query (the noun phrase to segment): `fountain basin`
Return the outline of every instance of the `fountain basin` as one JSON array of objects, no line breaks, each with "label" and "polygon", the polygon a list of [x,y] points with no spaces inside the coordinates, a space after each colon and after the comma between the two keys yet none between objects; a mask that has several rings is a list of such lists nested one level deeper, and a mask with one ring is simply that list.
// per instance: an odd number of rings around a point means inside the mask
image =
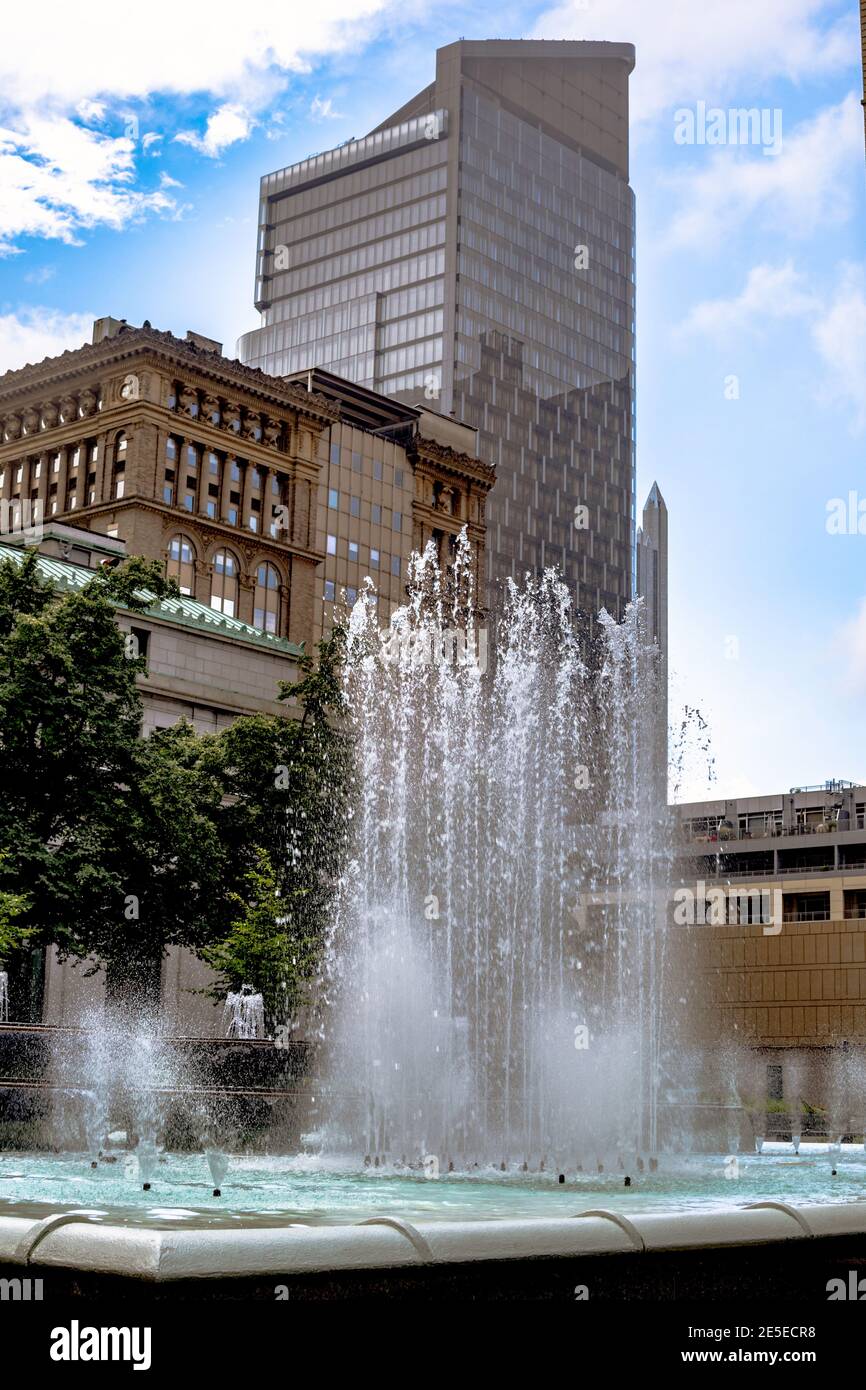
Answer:
[{"label": "fountain basin", "polygon": [[737,1181],[724,1178],[724,1156],[663,1157],[658,1173],[637,1175],[627,1190],[621,1173],[582,1175],[500,1173],[494,1169],[427,1180],[419,1173],[326,1168],[317,1159],[231,1157],[221,1200],[211,1200],[211,1175],[204,1155],[161,1155],[149,1194],[140,1191],[131,1157],[93,1173],[85,1155],[11,1155],[0,1161],[0,1277],[13,1277],[25,1267],[57,1296],[145,1298],[158,1295],[273,1299],[278,1297],[573,1298],[585,1285],[588,1297],[609,1299],[738,1298],[826,1299],[829,1279],[846,1277],[866,1259],[866,1163],[861,1146],[844,1145],[833,1180],[827,1144],[778,1145],[769,1154],[740,1156]]},{"label": "fountain basin", "polygon": [[45,1218],[0,1215],[0,1276],[41,1279],[45,1297],[214,1297],[274,1299],[416,1296],[425,1299],[666,1299],[707,1297],[826,1299],[829,1280],[846,1277],[866,1250],[866,1206],[852,1204],[773,1204],[709,1211],[623,1214],[599,1208],[576,1210],[567,1217],[533,1220],[405,1222],[388,1216],[350,1225],[225,1225],[215,1228],[164,1229],[150,1224],[118,1224],[80,1212],[54,1213]]}]

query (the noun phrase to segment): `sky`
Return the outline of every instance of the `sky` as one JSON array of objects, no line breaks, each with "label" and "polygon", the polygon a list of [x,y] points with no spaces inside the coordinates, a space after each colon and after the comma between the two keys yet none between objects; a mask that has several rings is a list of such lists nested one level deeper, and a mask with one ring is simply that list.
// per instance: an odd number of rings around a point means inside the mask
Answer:
[{"label": "sky", "polygon": [[[252,301],[259,176],[366,132],[434,77],[435,49],[458,38],[583,38],[633,42],[637,52],[631,83],[631,179],[637,198],[637,443],[639,507],[655,480],[669,505],[671,721],[695,706],[709,725],[713,775],[696,749],[688,754],[679,797],[764,795],[837,777],[866,781],[866,171],[856,0],[573,0],[561,5],[403,0],[321,0],[310,8],[271,0],[252,6],[151,0],[141,17],[105,0],[89,0],[86,25],[67,0],[6,7],[0,25],[0,372],[89,341],[93,318],[108,314],[182,334],[189,328],[223,341],[232,355],[237,336],[258,324]],[[759,111],[763,124],[747,133],[729,112]]]}]

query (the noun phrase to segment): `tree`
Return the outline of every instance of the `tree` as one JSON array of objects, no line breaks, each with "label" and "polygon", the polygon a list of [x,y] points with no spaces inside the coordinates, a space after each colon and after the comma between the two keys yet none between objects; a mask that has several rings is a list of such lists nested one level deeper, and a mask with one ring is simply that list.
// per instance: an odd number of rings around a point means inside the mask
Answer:
[{"label": "tree", "polygon": [[220,735],[219,755],[223,764],[226,798],[221,814],[222,837],[230,857],[252,865],[251,854],[263,849],[272,865],[282,902],[291,905],[292,922],[305,938],[317,940],[322,948],[333,905],[336,885],[344,865],[349,842],[354,774],[351,741],[339,724],[345,711],[338,671],[345,647],[345,631],[338,626],[331,637],[318,643],[318,665],[309,655],[301,659],[302,677],[298,684],[281,683],[280,699],[295,701],[302,711],[301,717],[252,716],[239,720]]},{"label": "tree", "polygon": [[213,890],[220,869],[213,821],[222,790],[189,766],[192,759],[183,732],[141,741],[142,704],[136,676],[145,669],[144,659],[129,653],[116,611],[144,612],[155,599],[177,594],[176,586],[163,578],[159,565],[138,559],[98,571],[81,588],[59,592],[41,578],[34,551],[0,564],[0,891],[27,895],[17,908],[14,927],[19,945],[57,945],[63,955],[85,956],[93,952],[114,973],[128,978],[147,961],[159,960],[165,942],[202,938],[203,896]]},{"label": "tree", "polygon": [[[0,953],[56,944],[62,956],[91,957],[106,968],[109,996],[156,1004],[161,958],[168,946],[223,950],[226,963],[260,927],[263,934],[259,988],[272,999],[279,988],[293,1002],[295,985],[308,978],[314,949],[320,953],[332,900],[348,841],[351,749],[338,724],[343,708],[338,671],[344,640],[341,630],[319,646],[319,663],[303,656],[301,682],[281,685],[280,698],[299,702],[302,717],[246,717],[219,735],[199,735],[185,723],[141,739],[142,705],[137,680],[146,662],[128,651],[116,611],[145,612],[155,599],[178,593],[154,563],[136,559],[98,572],[80,588],[59,592],[41,578],[34,552],[0,564]],[[279,899],[280,917],[266,915],[272,898]],[[252,895],[247,916],[238,907],[245,892]],[[264,964],[269,959],[276,973],[272,982]]]},{"label": "tree", "polygon": [[244,877],[243,893],[230,893],[230,900],[239,913],[224,939],[200,952],[202,959],[218,973],[218,978],[206,993],[221,1003],[229,990],[238,992],[245,983],[263,995],[266,1029],[273,1034],[281,1024],[289,1023],[296,1014],[306,987],[316,974],[319,962],[320,938],[305,927],[301,906],[305,893],[299,889],[288,902],[281,896],[278,878],[267,852],[257,847],[254,866]]}]

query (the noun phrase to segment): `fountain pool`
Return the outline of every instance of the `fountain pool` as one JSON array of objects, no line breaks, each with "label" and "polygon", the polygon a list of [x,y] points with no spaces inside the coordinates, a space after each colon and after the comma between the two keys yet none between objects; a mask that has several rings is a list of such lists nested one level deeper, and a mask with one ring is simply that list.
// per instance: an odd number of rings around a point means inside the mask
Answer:
[{"label": "fountain pool", "polygon": [[632,1186],[625,1189],[623,1172],[566,1173],[561,1185],[556,1172],[529,1174],[488,1168],[427,1180],[420,1171],[358,1169],[350,1159],[341,1164],[304,1155],[296,1158],[232,1156],[217,1200],[205,1155],[162,1155],[151,1176],[151,1191],[143,1192],[135,1154],[118,1156],[117,1162],[91,1170],[89,1154],[17,1154],[0,1158],[0,1216],[83,1210],[98,1219],[127,1222],[188,1223],[195,1225],[304,1223],[337,1225],[383,1216],[409,1221],[483,1221],[565,1217],[595,1206],[617,1213],[726,1211],[756,1202],[831,1203],[866,1201],[866,1157],[862,1145],[846,1144],[835,1154],[827,1144],[802,1144],[797,1155],[790,1144],[765,1144],[763,1153],[737,1157],[736,1177],[732,1177],[731,1155],[663,1156],[655,1173],[631,1174]]}]

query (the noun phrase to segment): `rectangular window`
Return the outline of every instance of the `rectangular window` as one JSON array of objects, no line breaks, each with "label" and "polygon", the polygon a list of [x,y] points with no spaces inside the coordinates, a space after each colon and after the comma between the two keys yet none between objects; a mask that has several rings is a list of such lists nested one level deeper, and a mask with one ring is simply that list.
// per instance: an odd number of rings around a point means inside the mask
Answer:
[{"label": "rectangular window", "polygon": [[352,464],[352,470],[356,472],[362,472],[362,457],[361,453],[357,451],[353,451],[351,456]]},{"label": "rectangular window", "polygon": [[326,580],[324,587],[324,600],[327,602],[333,602],[335,597],[335,586],[334,581]]},{"label": "rectangular window", "polygon": [[249,518],[249,529],[255,533],[258,529],[258,518],[252,514]]},{"label": "rectangular window", "polygon": [[116,480],[115,489],[115,498],[119,499],[123,498],[124,492],[124,485],[125,481],[123,476],[118,476]]},{"label": "rectangular window", "polygon": [[212,500],[208,500],[206,504],[206,514],[211,519],[216,519],[216,503]]},{"label": "rectangular window", "polygon": [[402,528],[402,518],[401,513],[397,512],[393,513],[392,529],[395,531],[400,532]]},{"label": "rectangular window", "polygon": [[373,503],[371,507],[371,522],[377,525],[381,524],[382,516],[382,510],[381,505]]},{"label": "rectangular window", "polygon": [[353,587],[348,587],[346,590],[346,601],[349,606],[353,606],[357,599],[357,590]]},{"label": "rectangular window", "polygon": [[381,481],[383,476],[383,463],[379,460],[375,460],[373,466],[373,475],[375,480]]},{"label": "rectangular window", "polygon": [[229,524],[237,526],[238,522],[238,509],[235,505],[228,508],[228,516]]},{"label": "rectangular window", "polygon": [[329,509],[337,509],[339,505],[339,494],[337,489],[331,488],[328,494],[328,505]]},{"label": "rectangular window", "polygon": [[348,546],[348,557],[351,562],[357,562],[359,558],[359,547],[357,542],[353,541],[349,541]]},{"label": "rectangular window", "polygon": [[338,466],[340,461],[340,445],[337,443],[332,443],[330,447],[330,462],[332,466]]},{"label": "rectangular window", "polygon": [[335,535],[327,534],[326,551],[328,555],[336,555],[336,551],[337,539]]},{"label": "rectangular window", "polygon": [[356,496],[350,496],[350,513],[352,517],[359,518],[360,516],[360,498]]},{"label": "rectangular window", "polygon": [[401,571],[401,557],[398,555],[393,555],[391,561],[391,572],[393,576],[400,577]]},{"label": "rectangular window", "polygon": [[379,568],[380,556],[378,549],[371,548],[370,553],[370,567],[377,569]]},{"label": "rectangular window", "polygon": [[395,471],[395,486],[401,488],[403,487],[403,471],[399,469]]}]

